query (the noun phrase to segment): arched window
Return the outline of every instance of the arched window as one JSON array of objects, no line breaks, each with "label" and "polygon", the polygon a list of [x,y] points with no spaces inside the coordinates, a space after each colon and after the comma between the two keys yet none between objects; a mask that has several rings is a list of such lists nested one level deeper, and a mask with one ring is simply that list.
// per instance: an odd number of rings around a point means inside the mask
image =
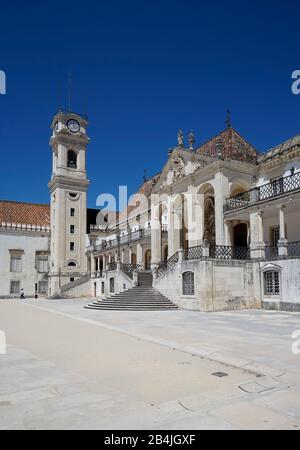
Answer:
[{"label": "arched window", "polygon": [[183,275],[183,295],[194,295],[195,293],[194,277],[194,273],[192,272],[185,272]]},{"label": "arched window", "polygon": [[280,281],[279,272],[277,271],[266,271],[264,274],[264,295],[268,296],[269,295],[280,295]]},{"label": "arched window", "polygon": [[73,262],[69,262],[68,265],[68,267],[77,267],[77,264],[76,263],[72,261]]},{"label": "arched window", "polygon": [[71,168],[76,169],[77,167],[77,155],[73,150],[69,150],[68,153],[67,157],[68,163],[68,167]]}]

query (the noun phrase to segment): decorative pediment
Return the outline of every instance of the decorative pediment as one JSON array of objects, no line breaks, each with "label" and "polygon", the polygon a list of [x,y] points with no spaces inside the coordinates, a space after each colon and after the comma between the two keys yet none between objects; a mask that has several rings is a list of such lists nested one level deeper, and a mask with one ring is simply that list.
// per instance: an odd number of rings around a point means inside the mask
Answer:
[{"label": "decorative pediment", "polygon": [[279,271],[282,270],[282,266],[279,265],[274,263],[268,263],[264,264],[260,269],[260,272],[263,272],[271,270],[275,270]]},{"label": "decorative pediment", "polygon": [[162,188],[167,187],[171,185],[177,181],[196,172],[200,168],[204,167],[204,162],[200,160],[196,160],[194,161],[190,158],[186,160],[184,157],[178,154],[172,154],[163,172],[161,179],[160,187]]}]

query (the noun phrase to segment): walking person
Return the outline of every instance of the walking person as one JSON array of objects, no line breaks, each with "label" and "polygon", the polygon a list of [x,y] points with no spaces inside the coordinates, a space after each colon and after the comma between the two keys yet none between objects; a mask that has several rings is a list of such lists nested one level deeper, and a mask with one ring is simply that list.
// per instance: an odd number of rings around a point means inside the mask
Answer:
[{"label": "walking person", "polygon": [[24,290],[22,287],[21,292],[20,299],[23,300],[25,300]]}]

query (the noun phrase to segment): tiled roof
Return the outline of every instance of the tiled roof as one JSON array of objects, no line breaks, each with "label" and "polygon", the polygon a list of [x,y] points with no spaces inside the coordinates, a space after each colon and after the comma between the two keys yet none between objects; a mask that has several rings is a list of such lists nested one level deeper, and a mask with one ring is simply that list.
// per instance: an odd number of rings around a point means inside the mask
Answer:
[{"label": "tiled roof", "polygon": [[286,141],[271,149],[265,153],[260,156],[258,160],[259,163],[264,162],[266,161],[277,157],[292,149],[293,147],[300,146],[300,135],[297,135]]},{"label": "tiled roof", "polygon": [[259,152],[240,135],[237,131],[232,128],[227,128],[227,129],[197,149],[196,152],[203,155],[214,157],[218,157],[218,144],[221,143],[222,145],[222,151],[224,159],[230,159],[247,162],[251,162],[255,163],[258,156]]},{"label": "tiled roof", "polygon": [[50,227],[50,206],[48,205],[35,204],[0,200],[0,223],[4,222],[8,223],[21,224],[32,225],[45,226]]}]

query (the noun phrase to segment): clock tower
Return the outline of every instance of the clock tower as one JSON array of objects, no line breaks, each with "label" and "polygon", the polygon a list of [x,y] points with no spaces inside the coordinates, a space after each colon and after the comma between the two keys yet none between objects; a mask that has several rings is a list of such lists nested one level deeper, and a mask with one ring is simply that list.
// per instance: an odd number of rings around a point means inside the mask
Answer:
[{"label": "clock tower", "polygon": [[49,297],[59,293],[62,286],[69,283],[86,274],[87,270],[86,245],[87,225],[87,192],[89,184],[86,172],[86,153],[89,139],[86,133],[88,122],[87,117],[66,111],[59,110],[52,121],[52,136],[50,140],[50,144],[52,151],[52,175],[49,185],[51,200],[51,228]]}]

